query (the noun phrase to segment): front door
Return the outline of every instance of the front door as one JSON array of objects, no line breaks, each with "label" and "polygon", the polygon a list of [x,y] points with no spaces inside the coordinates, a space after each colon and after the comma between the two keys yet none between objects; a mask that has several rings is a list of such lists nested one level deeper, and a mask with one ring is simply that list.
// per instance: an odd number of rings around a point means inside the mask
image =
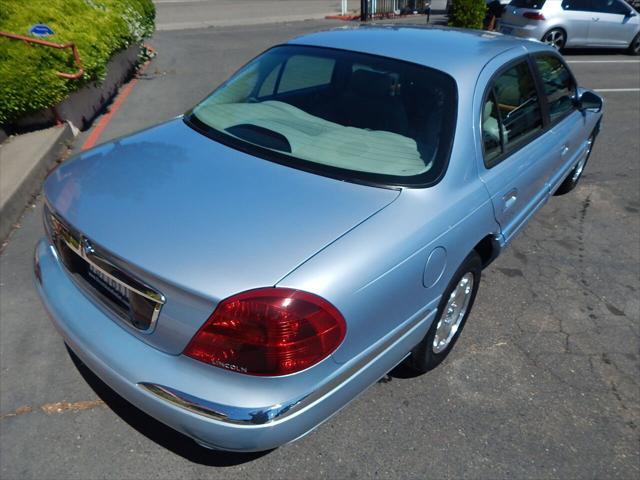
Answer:
[{"label": "front door", "polygon": [[543,98],[547,105],[551,130],[554,138],[552,148],[557,162],[548,180],[551,192],[555,191],[562,182],[567,174],[586,152],[588,133],[584,131],[586,127],[586,118],[576,105],[577,86],[573,76],[558,54],[552,53],[541,53],[533,55],[534,63],[539,74],[544,92]]},{"label": "front door", "polygon": [[637,24],[631,14],[631,9],[621,0],[591,0],[592,18],[592,22],[589,29],[589,45],[598,46],[625,47],[629,45],[636,32]]}]

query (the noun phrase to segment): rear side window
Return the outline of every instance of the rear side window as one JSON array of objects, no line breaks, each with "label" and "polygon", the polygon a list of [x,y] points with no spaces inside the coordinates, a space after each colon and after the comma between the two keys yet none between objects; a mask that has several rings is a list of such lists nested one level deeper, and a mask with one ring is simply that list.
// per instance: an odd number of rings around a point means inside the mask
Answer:
[{"label": "rear side window", "polygon": [[307,55],[295,55],[286,61],[277,91],[277,93],[283,93],[308,88],[326,86],[330,84],[335,63],[333,59]]},{"label": "rear side window", "polygon": [[590,0],[563,0],[562,5],[563,10],[575,11],[590,11]]},{"label": "rear side window", "polygon": [[330,84],[335,66],[335,60],[315,56],[305,55],[295,55],[285,61],[281,62],[274,66],[270,72],[265,76],[259,89],[257,95],[259,99],[279,94],[312,88],[319,88],[326,87]]},{"label": "rear side window", "polygon": [[494,90],[505,136],[503,140],[506,152],[510,150],[542,128],[542,117],[534,79],[527,62],[523,61],[500,75],[495,81]]},{"label": "rear side window", "polygon": [[629,12],[629,8],[620,1],[618,0],[591,0],[591,10],[598,12],[624,15]]},{"label": "rear side window", "polygon": [[[485,153],[485,160],[488,165],[495,163],[500,154],[510,152],[518,148],[542,129],[543,125],[541,110],[533,75],[526,60],[514,65],[497,76],[494,81],[489,95],[483,107],[482,118],[482,134]],[[499,149],[495,142],[499,142]]]},{"label": "rear side window", "polygon": [[536,55],[535,60],[536,64],[541,76],[548,105],[551,124],[563,117],[570,112],[574,110],[574,99],[576,92],[576,86],[570,73],[563,63],[557,57],[550,55]]},{"label": "rear side window", "polygon": [[513,7],[540,10],[545,5],[545,0],[512,0],[509,5]]}]

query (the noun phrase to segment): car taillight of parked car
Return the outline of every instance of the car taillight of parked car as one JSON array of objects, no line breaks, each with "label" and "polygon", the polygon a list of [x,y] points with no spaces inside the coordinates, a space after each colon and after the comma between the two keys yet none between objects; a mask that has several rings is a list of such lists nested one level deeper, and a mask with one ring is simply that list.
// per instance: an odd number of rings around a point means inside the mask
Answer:
[{"label": "car taillight of parked car", "polygon": [[543,21],[545,18],[543,14],[539,12],[523,12],[523,17],[533,20]]},{"label": "car taillight of parked car", "polygon": [[331,354],[341,344],[346,332],[345,320],[336,308],[321,297],[302,291],[285,288],[270,288],[252,290],[233,296],[221,302],[210,317],[192,339],[183,354],[214,366],[250,375],[279,376],[298,372],[316,364]]}]

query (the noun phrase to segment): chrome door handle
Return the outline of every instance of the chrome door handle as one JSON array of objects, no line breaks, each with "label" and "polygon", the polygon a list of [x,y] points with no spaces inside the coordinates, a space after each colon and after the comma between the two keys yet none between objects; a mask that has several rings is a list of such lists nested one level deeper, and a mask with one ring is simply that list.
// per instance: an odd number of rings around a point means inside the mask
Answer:
[{"label": "chrome door handle", "polygon": [[561,149],[561,156],[565,156],[569,151],[569,146],[565,145],[563,145]]},{"label": "chrome door handle", "polygon": [[592,20],[596,22],[599,21],[599,17],[592,17]]},{"label": "chrome door handle", "polygon": [[514,205],[517,199],[517,193],[518,193],[517,189],[512,189],[512,190],[507,193],[507,194],[503,196],[504,206],[503,212],[507,210]]}]

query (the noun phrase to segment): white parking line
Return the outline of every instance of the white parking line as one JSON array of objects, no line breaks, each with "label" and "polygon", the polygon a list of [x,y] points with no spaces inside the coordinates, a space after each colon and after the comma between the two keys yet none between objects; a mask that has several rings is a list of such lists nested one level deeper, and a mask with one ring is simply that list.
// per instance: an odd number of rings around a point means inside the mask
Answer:
[{"label": "white parking line", "polygon": [[604,88],[606,89],[594,89],[594,91],[599,92],[640,92],[640,88],[612,88],[608,89]]},{"label": "white parking line", "polygon": [[602,63],[606,64],[611,63],[640,63],[640,60],[567,60],[567,63],[572,64],[593,64]]}]

